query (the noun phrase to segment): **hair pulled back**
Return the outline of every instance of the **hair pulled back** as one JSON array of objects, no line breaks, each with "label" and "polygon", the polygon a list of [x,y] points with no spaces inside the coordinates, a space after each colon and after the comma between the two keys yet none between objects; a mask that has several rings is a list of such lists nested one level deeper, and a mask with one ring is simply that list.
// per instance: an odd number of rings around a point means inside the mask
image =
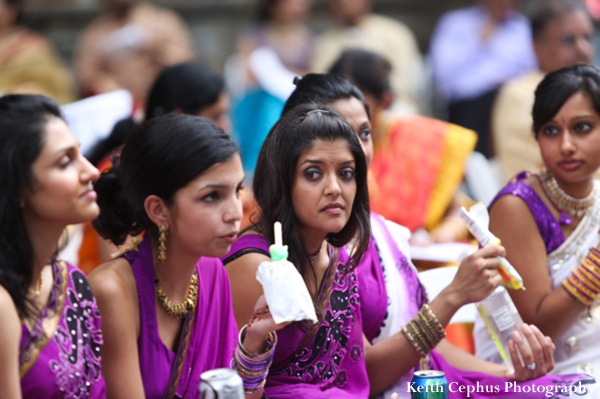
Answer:
[{"label": "hair pulled back", "polygon": [[368,116],[369,114],[369,109],[362,93],[359,88],[343,76],[332,74],[322,74],[310,73],[301,78],[297,77],[293,80],[296,88],[285,103],[282,113],[282,115],[303,104],[313,103],[324,104],[330,104],[338,100],[354,98],[358,99],[363,105]]},{"label": "hair pulled back", "polygon": [[559,111],[568,99],[574,94],[579,92],[589,98],[595,111],[600,115],[600,69],[594,66],[588,65],[575,65],[577,66],[566,67],[550,73],[546,75],[535,91],[535,100],[532,113],[533,119],[533,131],[536,138],[542,126],[549,122]]},{"label": "hair pulled back", "polygon": [[[271,242],[274,242],[274,221],[281,221],[283,240],[289,247],[289,259],[298,269],[305,281],[309,274],[315,274],[299,231],[299,222],[294,212],[292,190],[296,175],[297,163],[301,155],[312,148],[317,140],[329,142],[340,140],[346,141],[355,161],[356,194],[348,222],[341,231],[328,234],[327,241],[335,247],[342,247],[356,237],[355,249],[346,267],[349,271],[357,266],[368,247],[370,236],[369,207],[367,183],[367,165],[362,148],[351,126],[331,108],[312,104],[305,104],[293,109],[283,116],[270,132],[264,142],[258,158],[253,184],[255,198],[261,210],[260,218],[255,224],[255,228]],[[323,306],[315,302],[315,306],[318,315],[323,310]]]},{"label": "hair pulled back", "polygon": [[168,207],[172,204],[177,191],[185,186],[215,164],[228,161],[237,151],[236,146],[224,132],[205,118],[180,114],[170,114],[149,120],[134,131],[125,146],[120,156],[114,159],[114,165],[109,171],[102,174],[95,187],[98,194],[98,203],[101,210],[99,218],[94,221],[93,225],[100,235],[119,245],[130,235],[135,236],[144,231],[156,239],[157,227],[149,218],[144,207],[144,201],[150,195],[155,195],[161,198]]}]

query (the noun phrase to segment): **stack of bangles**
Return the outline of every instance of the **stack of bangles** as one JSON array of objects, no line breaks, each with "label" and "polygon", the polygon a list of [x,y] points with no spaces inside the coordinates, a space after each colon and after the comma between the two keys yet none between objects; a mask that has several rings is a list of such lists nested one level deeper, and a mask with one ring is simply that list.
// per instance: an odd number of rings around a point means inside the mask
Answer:
[{"label": "stack of bangles", "polygon": [[409,341],[418,353],[424,358],[440,341],[446,337],[446,334],[444,328],[428,305],[424,304],[416,316],[407,324],[402,327],[402,331],[407,337]]},{"label": "stack of bangles", "polygon": [[600,291],[600,252],[593,247],[586,258],[584,258],[578,268],[573,270],[572,274],[562,282],[562,286],[578,301],[589,308],[597,298]]},{"label": "stack of bangles", "polygon": [[234,358],[235,367],[239,375],[242,379],[245,393],[252,394],[260,391],[264,387],[268,373],[269,368],[273,360],[275,349],[277,342],[277,335],[273,332],[269,333],[267,339],[267,348],[266,352],[259,354],[254,354],[245,349],[242,343],[245,337],[245,333],[247,326],[246,324],[240,331],[238,338],[238,344]]}]

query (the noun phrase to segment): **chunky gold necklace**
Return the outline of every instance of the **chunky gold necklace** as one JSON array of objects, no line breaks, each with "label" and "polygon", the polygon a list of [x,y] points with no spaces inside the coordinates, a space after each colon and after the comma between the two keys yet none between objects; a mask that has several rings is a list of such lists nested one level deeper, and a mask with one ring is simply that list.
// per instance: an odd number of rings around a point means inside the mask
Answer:
[{"label": "chunky gold necklace", "polygon": [[592,191],[584,198],[575,198],[566,193],[558,184],[555,178],[551,172],[546,170],[540,174],[544,189],[550,198],[559,209],[561,211],[568,214],[568,215],[579,219],[583,217],[594,204],[598,190],[595,181]]},{"label": "chunky gold necklace", "polygon": [[156,294],[158,301],[167,314],[176,318],[184,318],[187,314],[189,310],[192,310],[196,308],[198,297],[198,277],[195,269],[194,271],[188,289],[186,301],[175,305],[166,295],[162,289],[157,274],[154,275],[156,290]]}]

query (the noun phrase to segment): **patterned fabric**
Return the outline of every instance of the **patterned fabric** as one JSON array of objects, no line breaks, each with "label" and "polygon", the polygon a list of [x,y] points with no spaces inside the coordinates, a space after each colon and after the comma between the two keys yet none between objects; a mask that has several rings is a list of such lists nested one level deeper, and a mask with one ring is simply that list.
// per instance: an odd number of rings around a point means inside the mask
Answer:
[{"label": "patterned fabric", "polygon": [[564,242],[565,238],[559,223],[540,197],[531,186],[522,181],[528,176],[524,171],[516,176],[516,180],[505,186],[496,196],[489,207],[491,208],[498,199],[506,195],[512,195],[523,199],[529,208],[544,241],[548,253],[552,252]]},{"label": "patterned fabric", "polygon": [[201,258],[197,265],[197,272],[199,277],[198,304],[195,312],[189,312],[184,322],[177,354],[165,345],[159,335],[156,313],[156,305],[152,255],[149,240],[144,240],[137,251],[129,251],[122,256],[130,262],[135,277],[138,292],[140,315],[140,333],[138,337],[138,348],[140,368],[146,399],[171,398],[176,394],[178,398],[196,399],[200,382],[200,373],[217,368],[229,367],[237,344],[237,328],[233,313],[229,283],[225,270],[219,259],[209,258]]},{"label": "patterned fabric", "polygon": [[[504,195],[515,195],[523,199],[530,210],[546,247],[548,267],[548,279],[552,290],[559,289],[561,284],[581,262],[591,248],[597,246],[600,240],[598,233],[600,229],[600,197],[597,197],[593,206],[586,214],[566,240],[559,223],[532,188],[522,181],[527,175],[526,171],[517,175],[517,181],[510,183],[498,194],[497,199]],[[596,301],[589,310],[584,311],[562,336],[554,339],[556,349],[554,353],[555,365],[553,372],[557,374],[581,372],[589,374],[596,378],[600,378],[600,345],[598,345],[598,337],[600,333],[600,301]],[[475,323],[474,334],[478,356],[496,362],[501,362],[500,357],[481,319],[477,318]],[[600,399],[600,388],[594,388],[592,397]],[[600,184],[595,180],[595,185]]]},{"label": "patterned fabric", "polygon": [[392,115],[384,123],[383,136],[376,139],[373,159],[370,169],[372,173],[371,185],[377,187],[370,196],[371,209],[386,218],[408,228],[413,231],[423,227],[431,229],[439,224],[454,196],[463,178],[465,163],[477,140],[476,134],[472,131],[446,122],[424,117],[396,117]]},{"label": "patterned fabric", "polygon": [[[330,266],[324,278],[326,282],[332,279],[330,291],[320,293],[322,299],[329,294],[323,318],[316,327],[307,327],[300,323],[294,323],[277,332],[279,341],[265,387],[265,395],[271,399],[284,398],[368,398],[369,385],[365,367],[357,273],[355,270],[348,273],[344,267],[348,260],[348,253],[343,249],[336,250],[330,247]],[[251,248],[268,252],[269,244],[262,236],[250,234],[239,238],[225,258],[230,258],[237,252]]]},{"label": "patterned fabric", "polygon": [[43,311],[41,316],[31,331],[23,323],[20,347],[20,363],[21,387],[24,399],[43,398],[52,399],[65,398],[105,398],[105,385],[100,366],[100,349],[102,344],[101,321],[97,306],[86,277],[80,270],[64,262],[53,262],[54,282],[47,307]]},{"label": "patterned fabric", "polygon": [[[385,220],[380,215],[372,214],[371,219],[374,240],[377,244],[381,258],[386,263],[389,283],[387,284],[383,279],[373,280],[377,277],[376,269],[383,267],[378,261],[379,257],[374,251],[376,246],[371,245],[369,252],[358,267],[359,283],[361,302],[361,312],[364,319],[365,335],[370,339],[369,334],[375,330],[377,320],[371,314],[383,315],[387,309],[389,315],[386,325],[381,327],[381,335],[372,340],[375,344],[399,332],[402,326],[415,317],[422,304],[427,302],[426,292],[419,281],[416,269],[409,262],[410,257],[408,241],[410,237],[405,228]],[[585,374],[549,375],[533,380],[514,384],[511,380],[476,372],[470,372],[459,369],[449,364],[435,349],[428,354],[428,365],[430,369],[443,371],[448,381],[455,389],[449,392],[449,399],[462,399],[466,395],[455,388],[462,386],[486,386],[499,388],[493,392],[479,391],[470,397],[484,398],[522,398],[541,399],[545,395],[531,389],[532,385],[543,386],[571,385],[580,382],[584,384],[593,384],[594,380]],[[394,391],[403,399],[410,399],[410,391],[406,388],[416,370],[416,366],[378,397],[388,399]],[[505,383],[513,384],[518,393],[505,390]],[[386,303],[387,295],[397,300]],[[378,285],[379,289],[372,289]],[[561,396],[559,392],[555,397]],[[405,261],[410,266],[406,267]]]}]

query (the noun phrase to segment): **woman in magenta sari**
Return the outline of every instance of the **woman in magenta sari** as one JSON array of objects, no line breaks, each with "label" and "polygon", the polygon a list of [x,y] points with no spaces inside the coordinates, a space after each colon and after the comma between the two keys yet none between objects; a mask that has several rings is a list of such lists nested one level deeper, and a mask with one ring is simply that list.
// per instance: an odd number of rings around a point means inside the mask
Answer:
[{"label": "woman in magenta sari", "polygon": [[[314,106],[304,106],[294,110],[276,124],[267,137],[260,152],[253,184],[253,191],[261,212],[260,217],[253,226],[240,237],[224,260],[231,281],[235,314],[239,326],[243,325],[253,312],[253,306],[247,306],[262,295],[262,287],[254,277],[260,263],[269,259],[268,248],[274,240],[273,223],[280,220],[283,227],[283,242],[289,246],[289,259],[300,272],[312,297],[318,319],[316,325],[296,322],[278,331],[279,341],[265,387],[265,395],[270,398],[365,398],[369,396],[369,386],[365,365],[356,267],[369,241],[368,194],[366,187],[366,162],[360,145],[350,126],[331,109],[320,109]],[[343,247],[355,236],[359,237],[354,255],[350,257]]]},{"label": "woman in magenta sari", "polygon": [[[428,302],[426,292],[419,281],[415,267],[411,263],[409,250],[410,230],[370,212],[371,240],[357,270],[362,321],[366,345],[365,355],[371,388],[371,396],[389,398],[392,392],[398,393],[401,399],[411,397],[407,386],[418,366],[421,355],[402,330]],[[435,348],[427,353],[424,365],[429,368],[443,371],[453,387],[482,385],[501,388],[498,392],[478,392],[475,397],[540,397],[539,392],[517,393],[504,392],[505,382],[518,387],[529,387],[533,384],[548,386],[572,385],[579,382],[590,383],[594,381],[585,375],[553,376],[542,376],[553,367],[552,351],[554,346],[538,331],[528,327],[523,331],[531,346],[544,353],[532,353],[523,347],[519,336],[515,336],[515,341],[524,356],[525,364],[537,363],[534,370],[519,366],[513,373],[503,366],[478,359],[442,339]],[[368,108],[359,89],[343,77],[334,75],[309,74],[296,82],[297,87],[286,103],[284,113],[303,103],[314,101],[330,105],[349,121],[360,141],[369,164],[372,157],[372,146]],[[484,248],[462,262],[456,279],[429,304],[441,324],[445,326],[460,306],[485,298],[498,283],[495,256],[500,253]],[[450,391],[450,398],[463,398],[464,392]],[[521,364],[513,352],[513,364]]]},{"label": "woman in magenta sari", "polygon": [[9,95],[0,100],[0,201],[0,398],[52,398],[105,398],[106,390],[100,367],[100,351],[103,340],[100,328],[100,315],[85,275],[79,269],[55,258],[60,237],[67,225],[89,221],[99,215],[93,183],[100,173],[79,153],[77,141],[62,118],[57,104],[43,96],[23,95]]},{"label": "woman in magenta sari", "polygon": [[[237,327],[232,311],[230,286],[223,265],[216,257],[224,255],[237,236],[243,208],[238,194],[243,187],[244,176],[239,155],[234,144],[222,130],[204,118],[187,115],[171,114],[151,119],[133,133],[113,167],[101,176],[97,184],[101,214],[93,224],[100,234],[118,245],[127,237],[144,233],[143,239],[137,238],[135,247],[97,268],[90,277],[103,317],[103,330],[105,334],[102,367],[106,377],[108,398],[197,398],[201,372],[217,368],[230,367],[236,348],[259,354],[266,348],[274,349],[274,335],[265,343],[265,335],[275,329],[271,318],[252,324],[240,340],[245,348],[238,346]],[[261,381],[244,384],[249,397],[261,397]]]}]

